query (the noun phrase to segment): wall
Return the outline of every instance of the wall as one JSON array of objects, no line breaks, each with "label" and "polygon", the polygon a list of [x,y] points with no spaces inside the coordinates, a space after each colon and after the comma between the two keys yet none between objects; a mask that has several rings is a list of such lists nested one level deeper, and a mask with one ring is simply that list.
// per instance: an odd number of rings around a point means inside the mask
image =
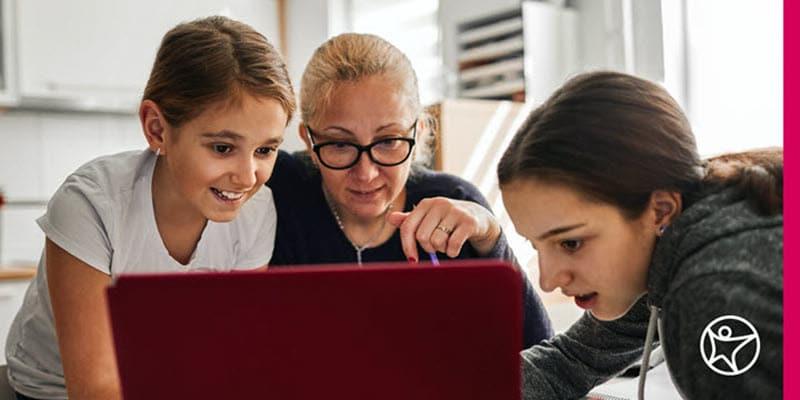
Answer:
[{"label": "wall", "polygon": [[[606,69],[629,72],[652,80],[663,81],[664,77],[661,13],[661,0],[638,0],[627,2],[623,0],[574,0],[570,3],[579,13],[578,43],[579,51],[579,65],[581,71]],[[629,12],[630,27],[626,26],[626,16]],[[630,39],[626,44],[626,33]]]},{"label": "wall", "polygon": [[[131,115],[86,114],[6,110],[0,114],[0,171],[0,185],[7,200],[46,201],[66,177],[82,164],[98,156],[127,150],[144,148],[145,142],[136,117]],[[0,232],[0,264],[35,262],[40,254],[44,238],[34,220],[44,213],[44,206],[32,206],[18,207],[8,205],[2,209],[2,224]]]}]

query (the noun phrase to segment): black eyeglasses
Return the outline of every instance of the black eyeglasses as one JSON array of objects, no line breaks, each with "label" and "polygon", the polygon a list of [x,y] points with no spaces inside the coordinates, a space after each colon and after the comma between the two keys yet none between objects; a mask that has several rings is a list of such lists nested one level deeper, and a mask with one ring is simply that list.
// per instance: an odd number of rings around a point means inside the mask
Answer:
[{"label": "black eyeglasses", "polygon": [[412,131],[412,137],[394,137],[378,140],[366,146],[344,141],[331,141],[318,144],[314,142],[314,135],[318,135],[307,125],[306,126],[312,144],[312,148],[323,165],[328,168],[337,170],[348,169],[358,163],[362,153],[366,152],[371,160],[378,165],[389,167],[398,165],[406,161],[411,153],[415,143],[417,120],[406,131]]}]

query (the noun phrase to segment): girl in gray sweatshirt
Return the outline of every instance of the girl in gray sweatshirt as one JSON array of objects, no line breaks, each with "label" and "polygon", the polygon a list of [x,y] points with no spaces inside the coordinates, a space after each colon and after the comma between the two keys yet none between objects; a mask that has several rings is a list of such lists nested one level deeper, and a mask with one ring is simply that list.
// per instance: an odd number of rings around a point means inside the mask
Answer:
[{"label": "girl in gray sweatshirt", "polygon": [[[783,150],[765,149],[700,160],[690,126],[681,109],[663,88],[646,80],[615,72],[594,72],[571,79],[528,117],[502,158],[497,170],[504,202],[517,230],[538,250],[541,289],[548,291],[558,288],[588,312],[567,331],[522,352],[523,394],[524,399],[566,399],[580,397],[642,358],[645,372],[652,347],[661,345],[672,380],[684,399],[782,399],[783,220],[782,201]],[[640,374],[639,398],[643,397],[646,374]]]}]

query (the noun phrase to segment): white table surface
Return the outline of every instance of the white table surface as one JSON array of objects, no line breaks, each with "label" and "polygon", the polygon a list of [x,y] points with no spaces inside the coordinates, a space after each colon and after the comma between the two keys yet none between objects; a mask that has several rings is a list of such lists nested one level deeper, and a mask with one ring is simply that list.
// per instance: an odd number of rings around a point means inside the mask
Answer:
[{"label": "white table surface", "polygon": [[[677,390],[673,384],[669,375],[666,363],[662,363],[651,369],[647,375],[645,387],[645,400],[672,400],[681,398]],[[585,398],[588,400],[636,400],[638,389],[638,377],[632,378],[616,378],[597,387]]]}]

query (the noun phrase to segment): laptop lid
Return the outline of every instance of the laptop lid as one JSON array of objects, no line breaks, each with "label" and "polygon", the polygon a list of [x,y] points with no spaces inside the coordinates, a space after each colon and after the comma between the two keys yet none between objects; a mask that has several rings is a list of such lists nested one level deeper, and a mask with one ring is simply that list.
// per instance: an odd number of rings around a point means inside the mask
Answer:
[{"label": "laptop lid", "polygon": [[361,267],[343,265],[284,268],[263,272],[138,275],[120,277],[107,291],[118,366],[125,399],[225,399],[230,398],[319,399],[520,399],[521,299],[521,273],[506,263],[488,260],[473,260],[439,265],[377,264]]}]

